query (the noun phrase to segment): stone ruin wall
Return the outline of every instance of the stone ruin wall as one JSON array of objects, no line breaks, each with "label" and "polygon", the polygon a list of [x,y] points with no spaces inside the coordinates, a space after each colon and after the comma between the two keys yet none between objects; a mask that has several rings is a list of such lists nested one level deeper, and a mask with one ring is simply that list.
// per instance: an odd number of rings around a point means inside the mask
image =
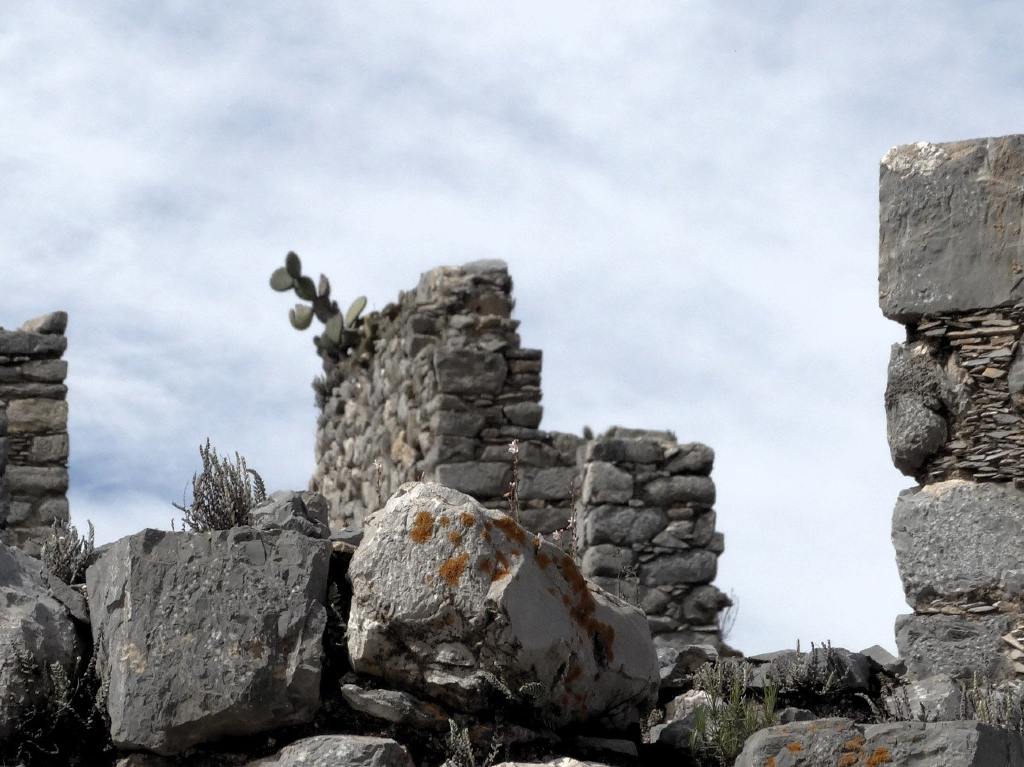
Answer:
[{"label": "stone ruin wall", "polygon": [[54,521],[69,522],[69,513],[67,497],[68,475],[67,388],[64,383],[68,364],[61,359],[67,343],[64,333],[67,319],[66,313],[57,312],[31,320],[15,331],[0,330],[0,542],[21,548],[31,555],[38,555]]},{"label": "stone ruin wall", "polygon": [[885,400],[889,446],[895,466],[920,484],[900,494],[893,516],[893,539],[906,598],[914,612],[896,619],[897,645],[913,679],[943,674],[968,680],[976,672],[994,681],[1024,678],[1024,360],[1020,342],[1024,318],[1024,135],[941,144],[922,143],[894,148],[882,161],[880,191],[880,302],[884,315],[905,325],[908,340],[892,347]]},{"label": "stone ruin wall", "polygon": [[324,379],[314,385],[323,404],[317,430],[315,473],[309,486],[329,498],[333,528],[360,527],[367,512],[378,508],[403,482],[420,479],[436,481],[469,494],[490,508],[509,509],[508,493],[515,472],[521,521],[527,528],[567,546],[575,538],[584,573],[610,590],[643,606],[659,644],[720,643],[717,616],[731,602],[712,584],[724,546],[722,534],[714,532],[713,451],[700,444],[679,445],[670,433],[615,428],[596,440],[541,429],[541,350],[522,348],[513,313],[512,281],[503,261],[480,261],[456,268],[442,267],[423,274],[417,287],[369,318],[376,339],[370,359],[326,365]]}]

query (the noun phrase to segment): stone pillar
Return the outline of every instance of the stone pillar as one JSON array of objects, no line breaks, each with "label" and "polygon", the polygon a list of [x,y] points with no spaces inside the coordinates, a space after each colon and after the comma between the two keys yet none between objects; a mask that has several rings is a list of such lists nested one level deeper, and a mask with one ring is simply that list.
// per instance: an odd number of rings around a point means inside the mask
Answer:
[{"label": "stone pillar", "polygon": [[894,464],[919,484],[900,494],[893,517],[893,539],[903,586],[913,614],[898,617],[896,642],[912,678],[941,674],[968,679],[974,672],[998,681],[1024,673],[1024,447],[1024,363],[1020,344],[1024,313],[1024,135],[941,144],[921,143],[893,148],[882,160],[880,182],[880,302],[884,315],[905,325],[907,341],[892,348],[885,402],[889,443]]},{"label": "stone pillar", "polygon": [[710,475],[714,458],[712,449],[699,443],[679,444],[671,433],[615,427],[586,446],[583,488],[577,522],[582,572],[609,591],[643,607],[657,646],[705,644],[721,647],[718,613],[732,602],[712,584],[717,571],[717,559],[724,549],[724,535],[715,531],[715,487]]},{"label": "stone pillar", "polygon": [[55,312],[27,322],[17,331],[0,330],[0,413],[0,454],[7,454],[0,464],[0,542],[19,547],[36,557],[55,520],[69,521],[66,493],[68,486],[68,448],[66,387],[64,382],[68,364],[60,359],[66,348],[66,312]]}]

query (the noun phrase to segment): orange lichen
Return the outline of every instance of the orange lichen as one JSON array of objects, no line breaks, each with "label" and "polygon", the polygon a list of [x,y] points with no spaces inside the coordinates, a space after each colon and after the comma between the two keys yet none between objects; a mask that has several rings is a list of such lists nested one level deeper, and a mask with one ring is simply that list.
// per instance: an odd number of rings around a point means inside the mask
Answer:
[{"label": "orange lichen", "polygon": [[473,526],[475,522],[475,516],[471,513],[467,512],[463,512],[460,517],[462,522],[463,526],[468,528]]},{"label": "orange lichen", "polygon": [[520,544],[524,543],[526,539],[526,535],[523,529],[512,517],[503,515],[499,519],[495,520],[493,524],[501,530],[509,540]]},{"label": "orange lichen", "polygon": [[802,745],[798,742],[793,742],[786,744],[786,747],[789,751],[794,753],[802,751]]},{"label": "orange lichen", "polygon": [[875,749],[866,762],[867,767],[878,767],[878,765],[887,764],[892,762],[891,752],[886,747],[880,747]]},{"label": "orange lichen", "polygon": [[844,744],[844,750],[853,751],[860,750],[865,742],[864,736],[858,734]]},{"label": "orange lichen", "polygon": [[466,552],[445,561],[440,567],[438,573],[445,580],[449,587],[454,588],[458,583],[465,569],[469,557]]},{"label": "orange lichen", "polygon": [[416,514],[412,528],[410,532],[410,538],[416,543],[424,543],[432,537],[433,531],[433,518],[429,512],[425,511],[421,511]]},{"label": "orange lichen", "polygon": [[766,761],[764,767],[776,767],[776,760],[774,756],[769,756]]},{"label": "orange lichen", "polygon": [[536,560],[538,564],[541,568],[547,568],[551,561],[550,557],[548,557],[545,553],[541,552],[536,555]]},{"label": "orange lichen", "polygon": [[564,681],[565,685],[569,685],[582,675],[583,669],[580,665],[574,662],[569,668]]},{"label": "orange lichen", "polygon": [[448,534],[448,538],[451,543],[456,546],[460,545],[462,541],[462,534],[457,531],[452,530]]},{"label": "orange lichen", "polygon": [[446,527],[451,523],[448,517],[444,515],[440,515],[438,519],[438,525],[442,527]]},{"label": "orange lichen", "polygon": [[510,564],[508,558],[501,552],[496,552],[495,557],[496,559],[496,563],[491,574],[491,581],[496,581],[508,576],[510,572]]},{"label": "orange lichen", "polygon": [[854,767],[858,761],[858,755],[851,753],[847,753],[842,755],[836,767]]}]

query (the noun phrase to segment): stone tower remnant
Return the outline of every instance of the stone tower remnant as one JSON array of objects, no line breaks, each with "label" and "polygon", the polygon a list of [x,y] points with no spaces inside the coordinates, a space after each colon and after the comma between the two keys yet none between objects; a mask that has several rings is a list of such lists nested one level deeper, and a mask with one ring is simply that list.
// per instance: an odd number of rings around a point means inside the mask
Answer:
[{"label": "stone tower remnant", "polygon": [[60,359],[68,344],[64,334],[67,322],[67,313],[55,312],[29,321],[13,332],[0,329],[0,542],[19,547],[32,556],[38,555],[54,521],[69,522],[67,497],[68,479],[67,387],[63,383],[67,373],[67,363]]},{"label": "stone tower remnant", "polygon": [[375,338],[369,358],[350,357],[325,365],[324,379],[315,384],[323,407],[318,422],[315,473],[309,486],[330,500],[332,528],[360,527],[366,513],[380,507],[403,482],[421,479],[438,482],[473,496],[487,507],[509,509],[507,494],[516,471],[521,523],[530,530],[567,544],[574,526],[583,572],[610,591],[643,606],[656,642],[665,645],[700,643],[720,645],[719,612],[731,602],[712,584],[725,540],[715,532],[713,450],[701,444],[679,444],[670,432],[615,428],[595,439],[541,430],[541,350],[522,348],[513,312],[512,282],[505,262],[491,260],[434,269],[422,275],[417,287],[369,318]]},{"label": "stone tower remnant", "polygon": [[905,595],[914,612],[896,619],[896,641],[911,676],[918,679],[939,674],[967,679],[976,672],[997,682],[1024,675],[1024,351],[1020,342],[1024,323],[1024,135],[936,144],[922,142],[890,149],[881,162],[879,290],[882,313],[906,326],[907,341],[892,348],[885,399],[889,445],[894,464],[919,484],[899,494],[894,513],[892,534]]}]

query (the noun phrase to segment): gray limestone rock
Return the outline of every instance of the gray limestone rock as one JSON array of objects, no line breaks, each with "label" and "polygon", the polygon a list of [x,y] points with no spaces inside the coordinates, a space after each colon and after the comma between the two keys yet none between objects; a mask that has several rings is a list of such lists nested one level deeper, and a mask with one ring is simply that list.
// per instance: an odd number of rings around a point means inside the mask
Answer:
[{"label": "gray limestone rock", "polygon": [[896,641],[900,657],[905,661],[909,679],[922,679],[942,674],[959,679],[971,679],[975,673],[994,682],[1015,677],[1012,664],[1004,652],[1005,645],[1000,638],[1010,630],[1010,619],[1003,615],[975,617],[952,615],[911,615],[899,615],[896,620]]},{"label": "gray limestone rock", "polygon": [[611,506],[598,506],[588,509],[583,519],[583,544],[588,545],[610,543],[626,546],[636,543],[646,543],[666,527],[667,519],[664,512],[658,509]]},{"label": "gray limestone rock", "polygon": [[711,473],[714,461],[714,450],[710,447],[701,443],[686,443],[677,446],[674,453],[671,449],[667,455],[665,470],[673,474],[696,474],[707,475]]},{"label": "gray limestone rock", "polygon": [[545,500],[552,501],[563,500],[567,501],[572,497],[574,484],[577,480],[577,472],[575,467],[564,467],[560,466],[535,468],[522,465],[519,470],[518,496],[523,500]]},{"label": "gray limestone rock", "polygon": [[646,586],[654,586],[672,584],[704,584],[713,580],[717,571],[717,556],[712,552],[700,549],[693,549],[658,557],[649,562],[640,565],[639,574],[641,583]]},{"label": "gray limestone rock", "polygon": [[323,539],[331,537],[328,521],[329,508],[326,499],[318,493],[306,491],[277,491],[251,509],[251,523],[254,528],[262,530],[291,530],[310,537]]},{"label": "gray limestone rock", "polygon": [[393,740],[386,738],[356,735],[321,735],[300,740],[284,748],[274,756],[250,762],[247,767],[351,767],[415,767],[413,762],[405,747]]},{"label": "gray limestone rock", "polygon": [[590,505],[626,503],[633,497],[633,474],[619,468],[612,463],[601,461],[593,461],[587,465],[582,488],[581,499],[584,504]]},{"label": "gray limestone rock", "polygon": [[689,645],[678,647],[661,647],[657,649],[660,669],[661,689],[675,689],[690,683],[693,676],[699,668],[708,663],[716,663],[720,657],[716,648],[710,645]]},{"label": "gray limestone rock", "polygon": [[1024,262],[1020,253],[1024,215],[1024,135],[936,144],[923,142],[893,148],[881,161],[880,196],[879,295],[882,312],[891,319],[907,322],[926,314],[1011,305],[1024,299]]},{"label": "gray limestone rock", "polygon": [[66,330],[68,319],[68,314],[64,311],[55,311],[29,320],[22,324],[20,330],[24,332],[40,334],[63,334]]},{"label": "gray limestone rock", "polygon": [[468,494],[476,498],[500,498],[507,491],[512,474],[510,465],[506,463],[489,463],[472,461],[437,465],[435,472],[436,479],[439,483]]},{"label": "gray limestone rock", "polygon": [[951,480],[901,492],[893,513],[892,534],[899,571],[908,603],[917,609],[926,606],[932,599],[981,592],[1015,598],[1024,597],[1022,580],[1020,574],[1024,549],[1024,492],[1007,483],[971,482],[959,480]]},{"label": "gray limestone rock", "polygon": [[[789,767],[831,767],[862,764],[860,745],[863,741],[862,734],[852,720],[841,718],[830,718],[788,723],[762,729],[749,737],[735,763],[735,767],[764,767],[768,765],[785,765]],[[852,759],[844,760],[845,755],[851,755]]]},{"label": "gray limestone rock", "polygon": [[[657,659],[643,612],[587,582],[570,558],[554,545],[526,532],[505,513],[486,509],[466,495],[436,484],[407,483],[378,511],[367,518],[366,535],[348,568],[354,595],[348,625],[348,649],[354,670],[466,712],[488,711],[492,700],[534,683],[545,686],[534,705],[556,725],[593,720],[617,729],[637,722],[641,708],[654,702],[658,686]],[[564,695],[575,704],[562,705]]]},{"label": "gray limestone rock", "polygon": [[602,461],[612,463],[657,463],[665,458],[665,449],[659,442],[649,439],[625,437],[602,437],[589,445],[587,459],[593,461]]},{"label": "gray limestone rock", "polygon": [[920,468],[947,440],[949,430],[947,415],[959,407],[954,393],[955,388],[939,365],[931,356],[926,344],[894,344],[891,349],[885,398],[888,440],[893,464],[906,475],[914,476]]},{"label": "gray limestone rock", "polygon": [[508,421],[513,425],[531,428],[538,428],[542,420],[543,408],[540,404],[533,402],[518,402],[503,407],[503,413]]},{"label": "gray limestone rock", "polygon": [[876,759],[877,764],[905,765],[911,767],[1019,767],[1024,764],[1024,742],[1017,732],[974,721],[957,721],[935,722],[904,721],[864,726],[864,742],[861,748],[864,755],[885,755],[889,760]]},{"label": "gray limestone rock", "polygon": [[651,505],[665,507],[683,503],[691,503],[708,506],[712,505],[715,500],[715,486],[710,477],[683,475],[655,479],[647,484],[644,488],[642,496],[645,501]]},{"label": "gray limestone rock", "polygon": [[[47,687],[41,671],[53,664],[59,664],[70,677],[74,676],[76,661],[82,651],[71,617],[65,607],[51,595],[41,562],[16,549],[0,544],[0,675],[0,742],[13,733],[21,717],[35,707],[46,704]],[[35,670],[27,674],[18,656],[26,657]]]},{"label": "gray limestone rock", "polygon": [[0,329],[0,355],[10,356],[57,357],[65,351],[67,346],[67,338],[62,335],[48,335],[18,331],[7,331]]},{"label": "gray limestone rock", "polygon": [[344,684],[341,688],[343,698],[350,707],[369,716],[389,722],[406,726],[434,730],[448,730],[448,715],[443,709],[434,704],[422,701],[408,693],[401,691],[381,689],[365,689],[353,684]]},{"label": "gray limestone rock", "polygon": [[50,432],[59,432],[67,429],[68,405],[66,401],[49,399],[19,399],[10,401],[7,406],[8,434],[25,433],[36,434]]},{"label": "gray limestone rock", "polygon": [[960,682],[947,675],[937,675],[904,684],[882,699],[888,713],[895,718],[920,718],[923,712],[926,721],[951,721],[960,720],[964,697]]},{"label": "gray limestone rock", "polygon": [[318,707],[330,543],[287,530],[259,531],[248,526],[207,533],[173,533],[149,529],[115,542],[87,572],[87,591],[99,672],[110,682],[107,703],[113,742],[120,748],[150,750],[163,755],[174,755],[196,745],[228,736],[245,735],[311,720]]},{"label": "gray limestone rock", "polygon": [[68,469],[61,467],[43,467],[8,465],[5,472],[5,480],[8,490],[16,494],[33,494],[64,493],[68,488]]},{"label": "gray limestone rock", "polygon": [[502,354],[471,349],[439,349],[434,352],[433,362],[439,388],[441,392],[455,394],[498,394],[501,390],[507,374],[507,364]]},{"label": "gray limestone rock", "polygon": [[[495,765],[495,767],[610,767],[606,763],[602,763],[590,761],[582,761],[569,757],[561,757],[542,762],[502,762]],[[448,765],[444,765],[441,767],[448,767]]]},{"label": "gray limestone rock", "polygon": [[581,564],[581,569],[585,576],[603,576],[614,577],[621,576],[624,571],[636,562],[636,552],[629,548],[625,548],[609,544],[599,544],[585,549]]}]

